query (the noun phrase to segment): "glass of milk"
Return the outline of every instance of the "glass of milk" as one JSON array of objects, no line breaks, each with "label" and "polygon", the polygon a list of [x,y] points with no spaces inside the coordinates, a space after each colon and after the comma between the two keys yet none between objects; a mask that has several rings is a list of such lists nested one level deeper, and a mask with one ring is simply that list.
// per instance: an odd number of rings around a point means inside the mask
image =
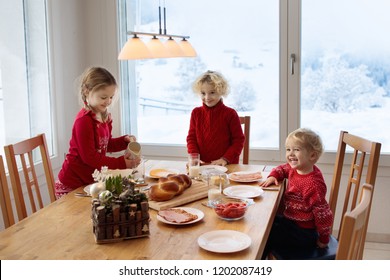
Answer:
[{"label": "glass of milk", "polygon": [[193,178],[194,179],[198,179],[200,175],[200,155],[197,153],[192,153],[188,155],[188,167],[189,177]]}]

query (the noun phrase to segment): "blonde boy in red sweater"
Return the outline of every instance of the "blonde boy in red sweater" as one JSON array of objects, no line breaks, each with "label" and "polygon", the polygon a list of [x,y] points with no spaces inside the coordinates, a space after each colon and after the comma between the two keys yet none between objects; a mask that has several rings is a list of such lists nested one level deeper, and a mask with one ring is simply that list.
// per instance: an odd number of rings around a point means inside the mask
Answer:
[{"label": "blonde boy in red sweater", "polygon": [[200,95],[203,105],[199,107],[194,108],[191,115],[189,132],[187,138],[187,147],[188,153],[199,153],[201,161],[208,164],[219,165],[235,164],[239,163],[239,157],[243,148],[245,139],[237,112],[233,109],[223,104],[223,97],[227,96],[229,88],[228,83],[224,77],[219,73],[214,71],[207,71],[196,80],[193,85],[193,90]]},{"label": "blonde boy in red sweater", "polygon": [[275,246],[283,246],[298,250],[303,247],[316,247],[325,248],[329,242],[333,220],[333,216],[328,203],[325,198],[327,189],[322,173],[315,164],[323,152],[323,147],[321,139],[316,133],[308,129],[302,128],[294,131],[289,134],[285,143],[287,163],[274,168],[266,180],[260,183],[260,186],[267,187],[271,185],[281,183],[284,179],[288,179],[288,185],[282,199],[283,206],[282,215],[276,216],[263,255],[264,259]]}]

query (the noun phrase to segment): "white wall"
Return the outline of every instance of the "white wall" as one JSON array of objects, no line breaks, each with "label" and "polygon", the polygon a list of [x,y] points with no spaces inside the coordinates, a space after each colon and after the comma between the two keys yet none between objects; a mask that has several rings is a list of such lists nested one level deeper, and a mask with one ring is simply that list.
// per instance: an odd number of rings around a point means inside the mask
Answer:
[{"label": "white wall", "polygon": [[[51,59],[53,82],[52,86],[55,98],[58,150],[58,160],[53,160],[53,167],[57,175],[67,150],[74,118],[80,107],[76,80],[88,66],[101,66],[106,68],[119,80],[117,55],[116,6],[115,0],[69,0],[65,1],[57,0],[50,0],[49,5],[49,19],[52,48],[51,49],[52,54]],[[119,136],[120,132],[120,124],[119,101],[111,111],[114,119],[113,135]]]}]

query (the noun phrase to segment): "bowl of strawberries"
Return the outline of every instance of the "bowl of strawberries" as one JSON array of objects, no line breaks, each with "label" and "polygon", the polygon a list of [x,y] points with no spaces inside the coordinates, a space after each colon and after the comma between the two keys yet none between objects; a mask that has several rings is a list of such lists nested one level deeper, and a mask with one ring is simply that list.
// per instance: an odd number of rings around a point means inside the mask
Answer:
[{"label": "bowl of strawberries", "polygon": [[220,218],[227,221],[233,221],[237,220],[242,219],[245,215],[249,206],[253,204],[253,200],[249,199],[239,199],[231,198],[225,197],[227,198],[222,198],[214,203],[213,203],[212,207],[219,218]]}]

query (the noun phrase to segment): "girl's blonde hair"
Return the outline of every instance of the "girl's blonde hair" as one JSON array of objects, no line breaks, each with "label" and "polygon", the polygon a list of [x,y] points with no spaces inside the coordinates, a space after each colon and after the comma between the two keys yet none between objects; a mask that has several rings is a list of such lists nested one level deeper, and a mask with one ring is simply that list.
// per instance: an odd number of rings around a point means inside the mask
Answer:
[{"label": "girl's blonde hair", "polygon": [[218,72],[209,70],[197,78],[193,84],[193,91],[196,93],[200,94],[201,92],[201,88],[204,83],[207,83],[214,87],[215,91],[220,95],[223,96],[227,96],[230,90],[229,85],[226,79]]},{"label": "girl's blonde hair", "polygon": [[[80,94],[83,105],[86,110],[91,110],[86,99],[87,93],[101,89],[113,85],[117,87],[117,83],[115,78],[109,71],[104,68],[100,67],[91,67],[83,71],[85,72],[81,75],[80,82]],[[103,115],[103,120],[107,120],[107,113]]]},{"label": "girl's blonde hair", "polygon": [[317,153],[317,160],[321,156],[324,150],[322,141],[319,135],[310,129],[304,128],[300,128],[290,133],[287,138],[286,141],[290,139],[295,141],[310,151],[313,151]]}]

